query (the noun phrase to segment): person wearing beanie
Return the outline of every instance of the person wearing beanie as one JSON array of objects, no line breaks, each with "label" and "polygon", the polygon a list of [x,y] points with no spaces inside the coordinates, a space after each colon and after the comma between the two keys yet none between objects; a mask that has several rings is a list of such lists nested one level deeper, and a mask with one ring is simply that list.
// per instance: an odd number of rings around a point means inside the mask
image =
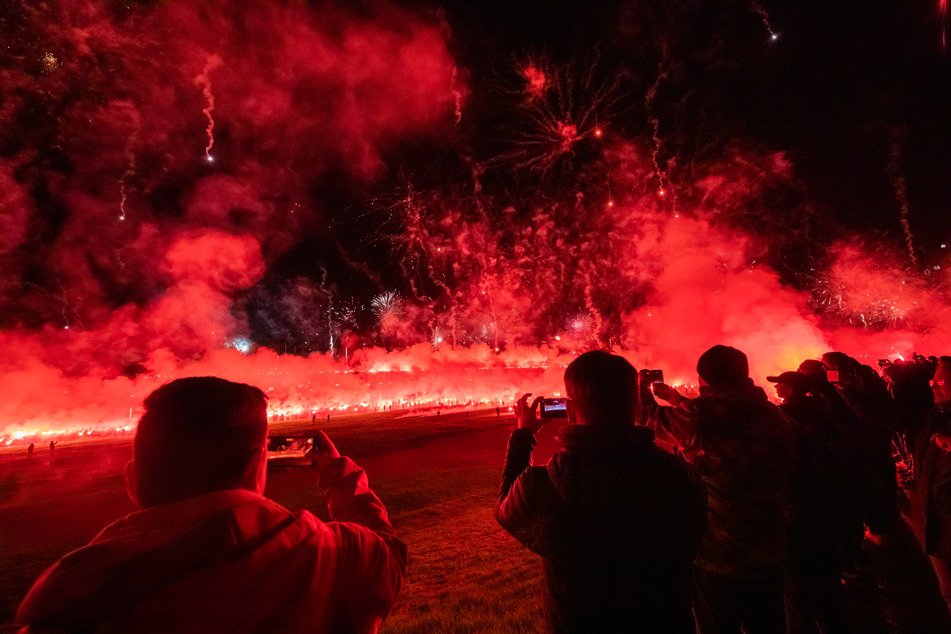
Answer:
[{"label": "person wearing beanie", "polygon": [[[643,405],[640,421],[655,429],[659,440],[679,448],[697,469],[707,488],[709,508],[708,522],[695,563],[697,587],[694,608],[699,632],[740,633],[785,631],[783,564],[785,553],[784,516],[784,495],[794,462],[794,435],[792,422],[768,399],[764,390],[754,384],[749,376],[747,356],[741,351],[725,345],[715,345],[700,356],[697,366],[701,390],[698,399],[685,399],[672,386],[651,383],[641,380],[640,391]],[[654,400],[655,395],[674,406],[661,406]]]}]

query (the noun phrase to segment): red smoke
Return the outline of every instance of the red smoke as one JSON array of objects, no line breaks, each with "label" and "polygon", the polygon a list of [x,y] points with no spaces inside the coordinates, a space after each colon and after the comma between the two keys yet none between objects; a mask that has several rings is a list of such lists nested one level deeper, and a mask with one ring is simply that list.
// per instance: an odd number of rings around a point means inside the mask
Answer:
[{"label": "red smoke", "polygon": [[[680,165],[676,156],[665,160],[666,197],[657,196],[655,163],[644,139],[600,138],[616,100],[617,84],[581,80],[533,64],[517,70],[522,129],[513,134],[514,149],[487,163],[552,173],[595,143],[597,159],[553,196],[525,187],[507,199],[481,194],[478,164],[465,190],[411,191],[385,210],[399,228],[389,236],[394,264],[412,291],[395,310],[379,313],[370,347],[339,323],[334,353],[298,357],[263,348],[241,355],[234,340],[249,333],[247,294],[306,231],[329,232],[331,210],[311,194],[313,182],[330,174],[366,183],[382,174],[385,152],[403,138],[447,135],[460,120],[466,95],[441,22],[378,3],[358,17],[345,8],[314,10],[304,3],[176,1],[128,8],[77,0],[24,8],[31,29],[16,41],[24,59],[48,61],[0,67],[5,93],[0,122],[15,131],[0,162],[0,308],[6,314],[0,341],[0,434],[134,425],[144,395],[180,375],[215,375],[259,385],[268,392],[275,413],[507,402],[523,392],[557,394],[564,366],[581,351],[602,346],[621,351],[638,367],[663,367],[670,383],[694,383],[696,358],[711,345],[724,342],[747,352],[756,381],[835,348],[867,360],[896,355],[949,353],[946,266],[924,279],[847,241],[814,275],[814,289],[788,287],[762,257],[804,237],[792,229],[806,205],[786,203],[800,193],[793,164],[781,153],[735,147],[703,164]],[[311,327],[317,318],[306,314],[315,297],[348,298],[320,282],[286,299],[293,322]],[[15,116],[38,111],[56,113],[35,131]]]}]

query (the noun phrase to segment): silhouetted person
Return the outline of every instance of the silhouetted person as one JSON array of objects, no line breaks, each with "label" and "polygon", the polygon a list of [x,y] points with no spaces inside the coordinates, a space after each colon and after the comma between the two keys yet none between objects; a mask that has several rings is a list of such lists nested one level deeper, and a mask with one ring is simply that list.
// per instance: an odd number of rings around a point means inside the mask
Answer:
[{"label": "silhouetted person", "polygon": [[901,360],[882,366],[882,376],[886,381],[897,410],[898,432],[894,444],[903,463],[899,475],[899,480],[903,488],[907,488],[913,460],[911,456],[915,433],[935,406],[935,398],[931,383],[936,371],[937,359],[933,362],[922,357],[911,361]]},{"label": "silhouetted person", "polygon": [[501,411],[501,407],[497,406],[496,408],[497,418],[500,417]]},{"label": "silhouetted person", "polygon": [[836,372],[838,376],[832,383],[838,393],[864,425],[856,441],[865,450],[863,474],[868,483],[863,508],[864,523],[873,535],[881,535],[890,532],[900,519],[897,501],[897,480],[896,467],[892,452],[892,444],[897,428],[897,410],[884,381],[873,369],[840,352],[829,352],[822,355],[821,360],[828,370]]},{"label": "silhouetted person", "polygon": [[844,441],[838,457],[840,468],[836,472],[835,485],[839,491],[837,498],[839,502],[834,518],[836,529],[836,544],[840,566],[848,574],[854,573],[865,557],[862,548],[865,535],[865,511],[869,505],[868,500],[875,499],[878,487],[872,474],[874,443],[867,432],[865,424],[851,408],[828,378],[828,369],[820,360],[808,359],[799,364],[799,371],[809,379],[809,386],[812,394],[823,398],[829,406],[838,429]]},{"label": "silhouetted person", "polygon": [[913,521],[916,534],[935,571],[944,600],[951,606],[951,357],[944,356],[939,360],[933,379],[933,388],[935,405],[915,434],[913,444],[915,471],[915,488],[913,498]]},{"label": "silhouetted person", "polygon": [[784,522],[784,493],[793,468],[794,439],[791,421],[767,399],[766,393],[749,378],[747,356],[735,348],[717,345],[703,353],[697,363],[701,391],[698,399],[686,399],[666,384],[653,384],[654,394],[675,406],[670,408],[657,405],[646,381],[642,382],[643,420],[656,429],[659,439],[682,448],[687,460],[697,468],[707,488],[709,504],[707,527],[696,562],[697,595],[695,606],[699,631],[723,634],[744,631],[748,634],[782,632],[785,628],[783,565],[785,555]]},{"label": "silhouetted person", "polygon": [[515,405],[518,424],[509,441],[496,515],[501,526],[543,559],[543,607],[548,632],[694,632],[689,590],[690,569],[704,526],[706,503],[703,488],[685,461],[656,447],[651,430],[633,425],[638,402],[636,371],[624,358],[596,350],[580,355],[565,371],[569,424],[558,432],[556,453],[546,466],[530,466],[536,432],[548,421],[537,417],[540,398],[528,406],[528,393]]},{"label": "silhouetted person", "polygon": [[390,525],[383,505],[369,488],[365,472],[339,453],[326,435],[318,431],[311,457],[333,521],[325,523],[307,511],[293,513],[263,496],[266,481],[267,397],[258,388],[211,377],[195,377],[175,380],[147,396],[134,441],[134,457],[125,470],[130,497],[142,508],[105,528],[88,545],[69,554],[41,575],[20,606],[15,620],[32,631],[192,631],[197,632],[276,631],[374,632],[388,613],[398,594],[405,568],[406,550]]},{"label": "silhouetted person", "polygon": [[34,448],[35,446],[33,442],[31,442],[28,447],[28,460],[31,460],[33,457]]},{"label": "silhouetted person", "polygon": [[836,546],[836,510],[842,502],[842,492],[836,485],[841,464],[839,452],[846,442],[833,418],[831,409],[823,398],[810,394],[810,379],[800,372],[784,372],[766,379],[773,383],[782,402],[779,407],[794,422],[795,444],[795,460],[787,491],[787,505],[786,510],[788,555],[785,579],[785,592],[788,634],[845,632],[844,595],[840,580],[839,559]]},{"label": "silhouetted person", "polygon": [[49,446],[49,453],[50,457],[52,457],[54,453],[55,445],[58,444],[54,441],[50,441]]}]

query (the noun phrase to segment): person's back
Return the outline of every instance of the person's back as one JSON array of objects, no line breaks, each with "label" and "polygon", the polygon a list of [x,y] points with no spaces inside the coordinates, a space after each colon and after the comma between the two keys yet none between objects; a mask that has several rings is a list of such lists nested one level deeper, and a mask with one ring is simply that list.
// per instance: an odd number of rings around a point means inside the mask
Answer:
[{"label": "person's back", "polygon": [[106,527],[90,544],[64,557],[38,579],[18,610],[16,622],[27,625],[26,631],[79,630],[208,632],[295,631],[375,632],[397,597],[405,568],[406,550],[390,525],[382,504],[369,488],[363,469],[339,454],[325,435],[316,431],[313,459],[333,522],[324,523],[305,510],[294,514],[263,496],[266,468],[266,396],[255,388],[208,377],[176,380],[150,396],[136,435],[135,459],[126,469],[131,496],[143,508]]},{"label": "person's back", "polygon": [[697,368],[700,379],[700,397],[686,400],[668,385],[654,384],[654,393],[677,407],[659,407],[646,385],[640,391],[645,402],[641,418],[673,446],[681,447],[688,461],[696,468],[706,487],[709,509],[706,528],[696,560],[697,599],[694,604],[699,632],[780,632],[784,625],[782,564],[785,556],[784,495],[794,458],[794,436],[791,422],[750,379],[746,354],[731,347],[716,345],[699,357]]},{"label": "person's back", "polygon": [[[17,622],[32,624],[31,630],[62,629],[98,629],[110,631],[242,632],[265,631],[292,631],[310,624],[321,624],[333,631],[359,632],[375,630],[395,596],[401,575],[398,565],[383,579],[364,578],[360,573],[391,557],[382,546],[347,524],[321,522],[308,512],[293,514],[267,499],[247,491],[227,491],[141,511],[110,525],[85,547],[67,556],[40,578],[19,609]],[[377,603],[369,611],[366,603]]]},{"label": "person's back", "polygon": [[550,632],[613,631],[694,632],[690,608],[689,581],[691,565],[705,524],[705,494],[695,474],[683,460],[656,447],[651,430],[629,424],[616,427],[591,424],[569,424],[557,436],[558,449],[547,466],[528,467],[528,458],[535,436],[523,426],[512,435],[497,511],[498,523],[542,558],[544,574],[544,612]]},{"label": "person's back", "polygon": [[738,387],[704,386],[692,406],[696,417],[696,444],[685,449],[707,486],[710,508],[708,526],[697,562],[700,567],[718,574],[751,577],[776,572],[784,557],[783,494],[793,466],[794,436],[789,422],[774,405],[768,402],[764,392],[750,383]]}]

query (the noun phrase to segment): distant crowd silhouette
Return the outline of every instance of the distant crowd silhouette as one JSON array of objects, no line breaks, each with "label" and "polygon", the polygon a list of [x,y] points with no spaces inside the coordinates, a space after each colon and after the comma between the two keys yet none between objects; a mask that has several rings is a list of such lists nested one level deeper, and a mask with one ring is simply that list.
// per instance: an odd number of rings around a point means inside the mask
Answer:
[{"label": "distant crowd silhouette", "polygon": [[[602,350],[582,353],[564,371],[566,399],[519,398],[514,407],[518,427],[509,438],[495,513],[499,524],[541,559],[543,629],[552,632],[855,632],[845,608],[845,586],[867,566],[864,542],[886,544],[911,526],[935,573],[932,581],[951,605],[951,356],[879,361],[879,372],[842,352],[830,352],[771,377],[779,406],[750,377],[746,354],[732,347],[716,344],[698,358],[699,394],[690,399],[663,382],[661,372],[635,369],[625,358]],[[130,497],[141,509],[103,529],[88,545],[65,556],[40,576],[20,605],[16,619],[25,630],[376,632],[395,604],[406,570],[407,552],[361,467],[340,454],[325,433],[315,430],[310,458],[332,519],[326,523],[307,511],[292,513],[264,496],[267,467],[267,396],[258,388],[213,377],[192,377],[167,383],[147,397],[125,474]],[[531,466],[538,430],[560,418],[555,454],[545,466]],[[931,631],[949,631],[951,612],[944,610]]]}]

